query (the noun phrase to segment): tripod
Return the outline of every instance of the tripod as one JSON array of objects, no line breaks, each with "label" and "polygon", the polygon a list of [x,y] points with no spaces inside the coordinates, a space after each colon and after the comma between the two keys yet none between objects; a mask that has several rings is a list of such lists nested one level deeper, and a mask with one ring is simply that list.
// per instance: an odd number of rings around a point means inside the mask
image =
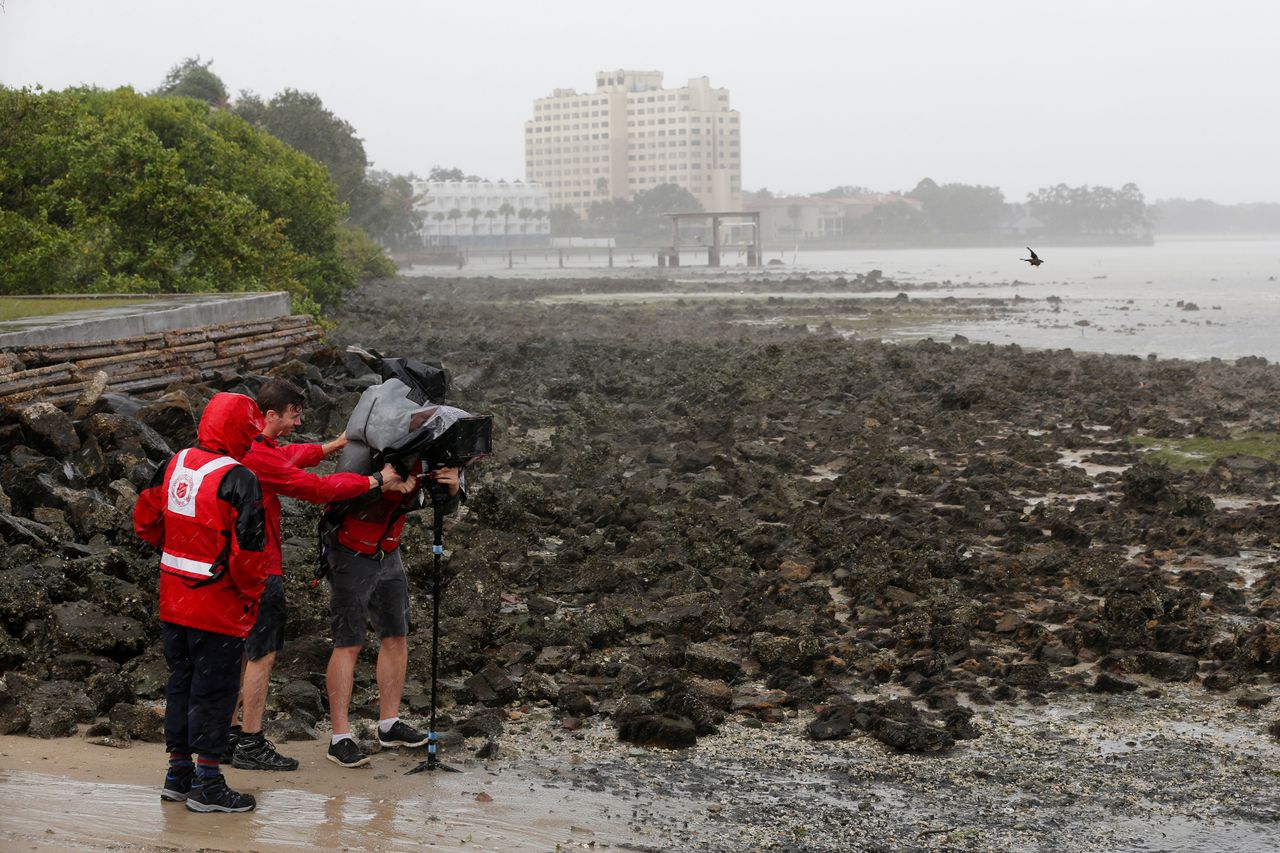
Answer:
[{"label": "tripod", "polygon": [[439,664],[439,635],[441,588],[441,563],[443,552],[443,529],[447,491],[442,495],[436,483],[430,483],[429,490],[433,503],[433,560],[432,583],[433,612],[432,621],[431,700],[431,711],[428,738],[428,752],[427,759],[408,771],[406,775],[427,771],[440,770],[450,772],[461,772],[456,768],[438,761],[437,702],[437,680]]}]

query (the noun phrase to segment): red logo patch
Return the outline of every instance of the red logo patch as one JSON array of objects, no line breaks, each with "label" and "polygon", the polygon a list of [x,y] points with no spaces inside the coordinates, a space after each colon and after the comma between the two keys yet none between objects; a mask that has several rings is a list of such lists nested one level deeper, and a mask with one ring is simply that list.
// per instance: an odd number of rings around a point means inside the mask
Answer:
[{"label": "red logo patch", "polygon": [[188,471],[183,470],[176,473],[170,483],[169,492],[169,509],[189,514],[188,509],[192,503],[196,484]]}]

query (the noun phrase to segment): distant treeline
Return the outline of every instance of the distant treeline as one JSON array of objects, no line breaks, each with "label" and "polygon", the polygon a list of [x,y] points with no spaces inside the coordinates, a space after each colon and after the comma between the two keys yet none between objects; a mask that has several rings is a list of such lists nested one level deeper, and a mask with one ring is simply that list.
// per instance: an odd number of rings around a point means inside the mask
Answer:
[{"label": "distant treeline", "polygon": [[1153,204],[1154,231],[1165,234],[1280,234],[1280,203],[1254,203],[1223,205],[1207,200],[1166,199]]},{"label": "distant treeline", "polygon": [[[777,229],[780,234],[793,233],[798,242],[817,242],[900,245],[969,244],[981,245],[1016,238],[1111,242],[1149,239],[1152,213],[1139,187],[1132,183],[1119,187],[1055,185],[1039,189],[1020,203],[1007,202],[999,187],[953,183],[939,184],[926,176],[910,192],[875,193],[862,187],[845,185],[808,197],[776,197],[766,189],[744,194],[746,209],[784,210],[790,222]],[[814,230],[815,209],[821,209],[821,225]],[[830,212],[843,209],[843,216],[834,221]]]}]

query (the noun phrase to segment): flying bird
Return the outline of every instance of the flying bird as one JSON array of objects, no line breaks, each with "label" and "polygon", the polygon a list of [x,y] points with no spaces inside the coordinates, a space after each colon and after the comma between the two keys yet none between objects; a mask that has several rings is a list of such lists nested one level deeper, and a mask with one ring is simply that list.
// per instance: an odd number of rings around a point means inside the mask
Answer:
[{"label": "flying bird", "polygon": [[1031,266],[1036,267],[1042,264],[1043,262],[1031,248],[1027,246],[1027,249],[1031,256],[1030,258],[1020,259],[1029,263]]}]

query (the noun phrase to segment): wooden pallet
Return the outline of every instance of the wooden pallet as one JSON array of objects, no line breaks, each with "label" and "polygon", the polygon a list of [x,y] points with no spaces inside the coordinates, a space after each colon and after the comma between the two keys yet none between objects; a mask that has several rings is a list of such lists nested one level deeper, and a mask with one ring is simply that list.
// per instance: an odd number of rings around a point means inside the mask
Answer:
[{"label": "wooden pallet", "polygon": [[106,384],[104,390],[143,395],[179,381],[204,381],[229,371],[266,368],[294,356],[317,349],[323,333],[310,316],[298,315],[270,319],[184,328],[110,341],[83,341],[0,351],[0,404],[19,404],[40,400],[63,406],[72,402],[94,382]]}]

